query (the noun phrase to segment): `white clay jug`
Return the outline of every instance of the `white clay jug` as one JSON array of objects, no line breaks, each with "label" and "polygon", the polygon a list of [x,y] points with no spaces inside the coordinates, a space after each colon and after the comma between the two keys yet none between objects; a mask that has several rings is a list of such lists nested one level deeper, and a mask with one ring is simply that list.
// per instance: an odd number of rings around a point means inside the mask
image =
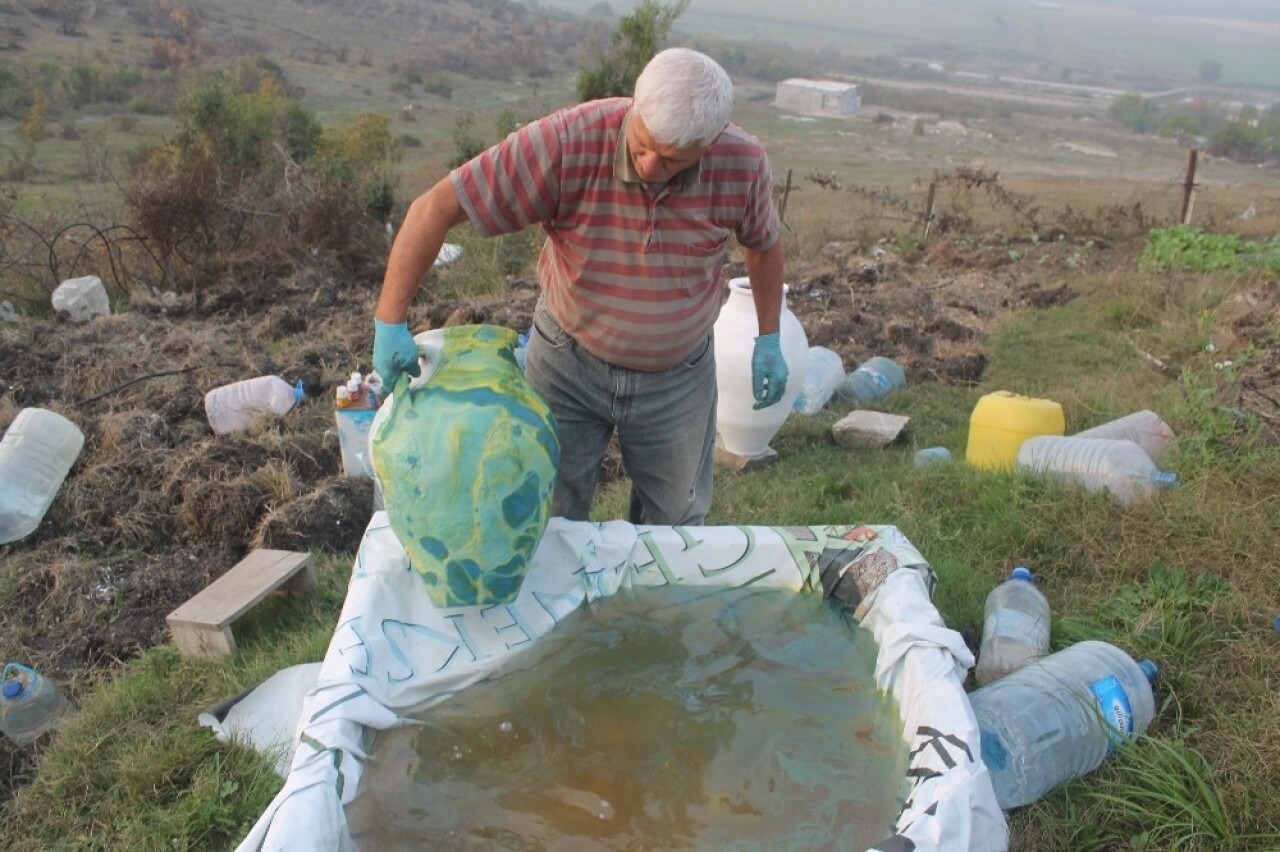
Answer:
[{"label": "white clay jug", "polygon": [[782,304],[780,328],[780,347],[789,371],[785,392],[780,402],[766,408],[755,409],[751,362],[756,338],[759,332],[755,306],[748,277],[730,279],[728,297],[715,324],[714,335],[718,393],[717,430],[721,445],[731,453],[748,458],[763,455],[769,450],[769,443],[792,411],[795,400],[803,387],[809,347],[804,328],[787,306],[785,285]]}]

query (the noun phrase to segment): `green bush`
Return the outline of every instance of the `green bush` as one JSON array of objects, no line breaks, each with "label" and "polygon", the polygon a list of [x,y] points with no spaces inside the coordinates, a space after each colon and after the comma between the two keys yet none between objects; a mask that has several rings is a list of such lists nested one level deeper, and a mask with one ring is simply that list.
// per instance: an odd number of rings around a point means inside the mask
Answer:
[{"label": "green bush", "polygon": [[606,53],[596,41],[586,48],[577,83],[578,96],[582,102],[601,98],[632,95],[635,81],[646,64],[660,49],[675,22],[688,7],[690,0],[679,0],[673,5],[667,6],[655,0],[640,0],[632,13],[620,19],[610,38],[610,48]]},{"label": "green bush", "polygon": [[396,151],[386,117],[364,113],[348,125],[326,132],[314,114],[288,95],[273,74],[257,72],[255,90],[242,90],[249,78],[222,74],[197,82],[175,103],[176,134],[135,158],[133,181],[125,192],[136,229],[147,238],[179,284],[194,284],[231,273],[242,279],[268,279],[323,258],[360,266],[374,261],[386,251],[381,228],[394,203],[390,174]]},{"label": "green bush", "polygon": [[1144,271],[1186,271],[1204,273],[1222,270],[1239,271],[1256,268],[1263,268],[1280,271],[1280,242],[1261,243],[1243,239],[1236,235],[1208,233],[1188,225],[1180,225],[1169,228],[1151,230],[1140,263]]}]

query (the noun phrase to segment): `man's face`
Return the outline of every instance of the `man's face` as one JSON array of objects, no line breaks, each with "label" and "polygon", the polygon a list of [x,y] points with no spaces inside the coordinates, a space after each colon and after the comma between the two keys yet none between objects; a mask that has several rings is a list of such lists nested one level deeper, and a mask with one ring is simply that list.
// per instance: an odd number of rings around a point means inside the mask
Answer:
[{"label": "man's face", "polygon": [[633,109],[628,123],[627,142],[632,164],[642,180],[651,183],[659,183],[667,180],[680,171],[697,163],[706,151],[707,147],[699,146],[679,147],[660,144],[651,135],[641,119]]}]

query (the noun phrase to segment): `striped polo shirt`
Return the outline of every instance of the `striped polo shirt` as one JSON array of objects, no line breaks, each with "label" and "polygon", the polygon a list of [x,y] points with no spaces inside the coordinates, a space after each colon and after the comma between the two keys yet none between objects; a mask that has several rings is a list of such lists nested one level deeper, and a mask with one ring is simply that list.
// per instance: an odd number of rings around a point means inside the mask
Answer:
[{"label": "striped polo shirt", "polygon": [[653,191],[636,174],[627,153],[624,132],[631,98],[612,98],[570,107],[524,126],[502,142],[451,172],[451,181],[472,224],[487,236],[516,232],[539,222],[547,236],[539,258],[538,274],[547,307],[560,326],[592,354],[610,364],[643,371],[664,370],[679,364],[710,332],[722,303],[720,275],[730,235],[749,250],[769,250],[780,236],[780,224],[772,200],[772,172],[761,143],[731,123],[696,165],[684,170]]}]

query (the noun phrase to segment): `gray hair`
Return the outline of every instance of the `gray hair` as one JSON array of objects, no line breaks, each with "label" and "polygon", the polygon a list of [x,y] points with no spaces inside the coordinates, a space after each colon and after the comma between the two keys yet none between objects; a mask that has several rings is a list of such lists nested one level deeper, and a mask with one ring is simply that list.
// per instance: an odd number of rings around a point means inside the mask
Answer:
[{"label": "gray hair", "polygon": [[678,147],[709,146],[728,124],[733,104],[733,85],[728,75],[721,66],[705,54],[686,48],[670,48],[659,53],[650,60],[636,80],[634,95],[634,109],[654,139],[659,143]]}]

